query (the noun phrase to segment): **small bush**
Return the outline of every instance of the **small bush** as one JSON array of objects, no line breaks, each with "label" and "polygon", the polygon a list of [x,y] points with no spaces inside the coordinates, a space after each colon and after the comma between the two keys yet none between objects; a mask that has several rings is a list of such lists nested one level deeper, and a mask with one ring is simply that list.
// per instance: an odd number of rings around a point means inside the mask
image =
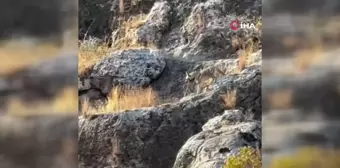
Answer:
[{"label": "small bush", "polygon": [[261,168],[262,166],[262,160],[261,153],[258,151],[250,147],[245,147],[243,148],[242,148],[238,154],[239,155],[229,157],[226,162],[225,168]]}]

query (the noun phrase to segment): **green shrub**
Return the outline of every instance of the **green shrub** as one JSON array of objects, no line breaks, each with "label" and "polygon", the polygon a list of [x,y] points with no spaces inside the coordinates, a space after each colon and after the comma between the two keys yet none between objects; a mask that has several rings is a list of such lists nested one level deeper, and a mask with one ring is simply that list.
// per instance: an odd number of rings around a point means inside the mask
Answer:
[{"label": "green shrub", "polygon": [[261,168],[262,166],[262,160],[261,153],[258,151],[250,147],[245,147],[240,150],[240,151],[236,156],[232,156],[227,159],[226,163],[225,168]]},{"label": "green shrub", "polygon": [[270,167],[271,168],[339,168],[340,166],[340,151],[336,150],[328,149],[323,149],[315,147],[305,147],[300,149],[293,155],[278,158],[274,160],[273,161]]}]

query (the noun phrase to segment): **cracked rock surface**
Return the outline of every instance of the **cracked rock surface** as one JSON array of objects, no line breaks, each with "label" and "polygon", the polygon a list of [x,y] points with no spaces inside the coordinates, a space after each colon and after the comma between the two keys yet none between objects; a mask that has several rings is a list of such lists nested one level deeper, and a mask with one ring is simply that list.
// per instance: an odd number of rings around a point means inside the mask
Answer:
[{"label": "cracked rock surface", "polygon": [[211,119],[204,125],[201,132],[193,136],[183,145],[178,154],[173,168],[220,168],[224,167],[228,156],[237,154],[240,149],[245,146],[254,148],[259,150],[261,142],[261,124],[258,120],[253,120],[249,114],[244,114],[239,110],[227,110],[222,115]]},{"label": "cracked rock surface", "polygon": [[[154,107],[126,111],[116,114],[95,115],[89,118],[79,117],[79,162],[82,167],[112,167],[141,168],[148,167],[152,168],[167,167],[171,167],[175,160],[178,151],[181,147],[189,138],[202,130],[202,126],[210,119],[223,113],[226,108],[220,96],[233,90],[239,91],[236,97],[240,97],[236,104],[236,108],[240,108],[244,112],[248,112],[261,107],[254,107],[253,103],[247,105],[242,97],[247,97],[248,102],[254,102],[258,101],[261,94],[260,90],[261,74],[259,71],[249,71],[254,74],[241,74],[237,76],[231,76],[229,80],[234,80],[238,82],[234,83],[229,83],[212,91],[186,97],[179,101]],[[255,116],[261,116],[258,110]],[[259,89],[250,89],[256,87]],[[243,94],[249,96],[241,96]]]}]

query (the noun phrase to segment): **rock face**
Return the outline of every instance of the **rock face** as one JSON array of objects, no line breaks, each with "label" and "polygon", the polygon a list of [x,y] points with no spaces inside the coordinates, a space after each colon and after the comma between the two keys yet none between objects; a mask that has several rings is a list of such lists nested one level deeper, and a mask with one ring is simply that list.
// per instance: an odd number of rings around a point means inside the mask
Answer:
[{"label": "rock face", "polygon": [[[127,111],[117,114],[110,114],[94,116],[89,119],[79,117],[79,161],[80,167],[126,167],[137,168],[148,167],[152,168],[169,167],[173,165],[177,152],[187,139],[200,131],[202,126],[211,118],[222,114],[225,109],[227,109],[221,96],[233,90],[242,90],[241,85],[235,85],[231,84],[217,89],[211,92],[204,93],[187,97],[176,103],[161,105],[156,107]],[[239,74],[239,80],[249,84],[243,86],[255,85],[260,86],[261,73],[256,73],[252,75],[248,74]],[[262,94],[255,89],[247,89],[247,95],[258,95],[253,97],[257,99]],[[241,107],[236,103],[236,108],[240,108],[247,111],[255,105]],[[232,80],[237,80],[233,76]]]},{"label": "rock face", "polygon": [[[180,32],[178,32],[179,36],[179,43],[173,47],[173,42],[167,43],[171,46],[167,47],[174,56],[185,58],[191,60],[221,59],[230,57],[233,52],[233,47],[231,42],[233,37],[239,37],[242,39],[246,39],[254,37],[259,38],[260,31],[252,30],[248,30],[246,31],[241,29],[237,31],[232,31],[230,27],[230,23],[237,18],[241,21],[246,22],[256,23],[258,18],[255,18],[261,15],[261,1],[253,1],[245,2],[235,1],[209,0],[205,2],[187,4],[186,9],[182,6],[175,7],[174,11],[179,12],[176,14],[183,13],[182,19],[185,20],[179,27]],[[175,28],[173,31],[177,31]]]},{"label": "rock face", "polygon": [[238,110],[225,111],[223,115],[210,119],[203,127],[201,132],[193,136],[183,145],[178,154],[173,168],[223,168],[226,163],[226,159],[231,155],[237,154],[241,147],[251,147],[257,149],[261,149],[261,131],[262,127],[260,122],[252,119],[252,116],[248,116],[240,111]]},{"label": "rock face", "polygon": [[137,33],[138,39],[137,39],[140,43],[145,44],[154,44],[158,46],[160,45],[160,41],[165,31],[169,28],[170,22],[171,12],[171,8],[170,4],[166,1],[161,1],[163,2],[155,2],[155,3],[150,12],[148,15],[148,18],[145,24],[140,28],[139,28]]},{"label": "rock face", "polygon": [[[91,94],[95,97],[102,97],[103,89],[98,89],[95,80],[107,76],[113,77],[112,87],[119,85],[127,85],[139,87],[151,87],[160,98],[160,104],[153,107],[116,112],[112,111],[102,115],[79,115],[79,154],[79,168],[105,167],[122,168],[164,168],[179,167],[197,167],[201,165],[210,168],[223,162],[230,154],[237,153],[238,149],[244,146],[259,148],[260,139],[261,101],[261,65],[262,61],[261,48],[261,28],[231,30],[230,23],[237,18],[239,21],[258,24],[261,14],[261,1],[257,0],[251,1],[229,1],[217,0],[197,1],[167,0],[154,2],[154,0],[142,1],[137,0],[129,1],[108,0],[97,2],[84,0],[81,5],[81,15],[86,15],[80,25],[81,31],[90,29],[87,23],[93,22],[89,35],[104,41],[106,36],[112,37],[113,47],[120,42],[120,31],[126,31],[121,25],[131,17],[144,20],[129,20],[129,24],[136,21],[138,26],[132,26],[135,33],[132,37],[143,47],[158,47],[154,52],[148,49],[127,49],[113,53],[95,64],[88,74],[81,76],[79,90],[86,91],[85,96]],[[199,146],[208,149],[193,156],[186,157],[186,153],[191,153],[191,145],[195,151]],[[253,119],[245,118],[246,113],[253,115]],[[142,12],[146,17],[133,17]],[[234,114],[222,113],[226,110],[232,110]],[[101,7],[99,14],[95,12]],[[208,163],[209,158],[214,161]]]},{"label": "rock face", "polygon": [[[177,0],[155,2],[154,0],[148,1],[134,1],[128,5],[124,4],[131,1],[123,1],[124,5],[129,6],[127,16],[133,16],[137,13],[142,13],[148,16],[146,21],[137,31],[137,41],[143,45],[154,44],[159,48],[165,51],[166,54],[189,60],[207,60],[228,58],[232,58],[235,49],[241,46],[232,46],[232,38],[238,37],[241,41],[253,38],[254,44],[261,40],[261,29],[240,29],[236,31],[231,30],[230,23],[237,18],[239,21],[251,23],[255,25],[259,22],[260,17],[262,13],[261,8],[261,1],[257,0],[244,2],[239,0],[235,1],[209,0],[204,2],[198,1],[189,1],[185,2]],[[80,23],[81,31],[87,32],[89,36],[94,36],[102,39],[106,37],[111,37],[111,32],[115,32],[119,31],[120,25],[119,20],[126,20],[126,18],[118,14],[119,8],[119,0],[101,1],[101,0],[90,2],[85,0],[81,4],[81,18],[90,23]],[[104,6],[98,12],[97,6]],[[91,16],[94,12],[96,16]],[[94,22],[93,18],[98,18]]]},{"label": "rock face", "polygon": [[[187,88],[185,94],[196,93],[194,94],[205,92],[214,89],[214,87],[223,86],[225,82],[223,84],[223,78],[228,77],[226,76],[237,74],[239,70],[239,59],[219,59],[221,60],[204,61],[196,62],[195,66],[187,74],[186,80],[187,84]],[[244,70],[246,72],[239,72],[242,73],[247,74],[249,70],[259,70],[261,65],[262,59],[262,53],[261,55],[262,50],[259,51],[249,56],[252,60],[251,66],[253,66],[252,68]]]}]

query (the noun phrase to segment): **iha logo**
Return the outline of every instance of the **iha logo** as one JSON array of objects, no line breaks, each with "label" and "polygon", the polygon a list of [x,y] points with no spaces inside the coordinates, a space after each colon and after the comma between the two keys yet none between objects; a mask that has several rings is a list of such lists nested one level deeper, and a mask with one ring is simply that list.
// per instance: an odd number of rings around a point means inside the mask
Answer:
[{"label": "iha logo", "polygon": [[232,20],[230,24],[230,28],[235,31],[241,29],[253,29],[257,30],[259,29],[255,26],[256,25],[252,23],[248,23],[240,22],[240,21],[236,19],[237,20]]}]

